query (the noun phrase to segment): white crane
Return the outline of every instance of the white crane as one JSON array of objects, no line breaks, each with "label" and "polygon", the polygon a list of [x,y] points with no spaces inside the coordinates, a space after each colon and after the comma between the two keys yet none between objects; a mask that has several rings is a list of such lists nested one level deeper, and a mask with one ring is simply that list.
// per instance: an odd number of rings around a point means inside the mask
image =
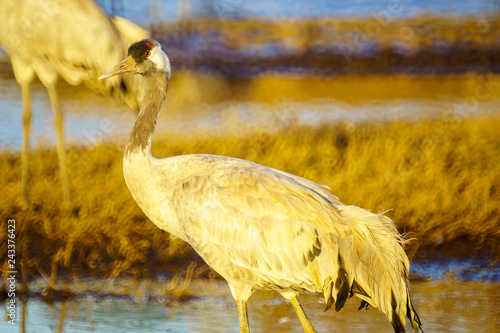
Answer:
[{"label": "white crane", "polygon": [[[100,93],[112,95],[135,109],[139,109],[142,91],[137,79],[132,76],[112,80],[104,84],[96,79],[99,74],[126,56],[126,47],[134,41],[148,37],[147,31],[120,17],[109,18],[92,0],[0,0],[0,43],[10,57],[15,77],[21,87],[23,102],[23,114],[22,118],[23,132],[21,152],[22,160],[22,195],[24,203],[28,203],[28,151],[31,120],[30,85],[37,76],[48,91],[53,111],[53,123],[56,134],[56,142],[64,200],[69,203],[70,193],[63,142],[63,114],[59,106],[56,87],[59,75],[73,86],[83,83]],[[106,45],[104,51],[101,45]]]},{"label": "white crane", "polygon": [[342,308],[348,297],[355,295],[362,299],[361,307],[376,306],[387,315],[396,332],[404,332],[407,316],[415,333],[421,329],[421,322],[411,302],[408,281],[409,261],[402,246],[405,242],[390,219],[354,206],[346,206],[322,186],[300,177],[244,160],[212,155],[188,155],[159,159],[151,156],[151,140],[157,118],[167,93],[171,69],[168,56],[159,43],[150,38],[130,45],[126,59],[99,77],[103,79],[127,72],[141,74],[145,81],[145,96],[124,153],[123,170],[127,185],[135,200],[149,218],[160,228],[188,242],[206,262],[226,280],[237,303],[241,332],[249,332],[246,302],[255,290],[275,290],[292,303],[306,332],[316,332],[304,313],[297,297],[300,292],[323,292],[327,309],[334,305],[337,311]]}]

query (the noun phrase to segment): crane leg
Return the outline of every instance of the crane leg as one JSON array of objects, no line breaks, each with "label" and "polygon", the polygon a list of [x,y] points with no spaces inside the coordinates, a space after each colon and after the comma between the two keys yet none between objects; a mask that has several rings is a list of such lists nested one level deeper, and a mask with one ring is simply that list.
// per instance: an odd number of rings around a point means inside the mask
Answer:
[{"label": "crane leg", "polygon": [[252,287],[243,283],[236,281],[227,282],[229,286],[232,294],[237,304],[239,319],[240,329],[240,333],[250,333],[249,324],[247,306],[247,302],[253,292]]},{"label": "crane leg", "polygon": [[240,333],[248,333],[250,332],[249,325],[247,307],[247,302],[245,301],[237,301],[237,304],[239,317]]},{"label": "crane leg", "polygon": [[56,134],[56,139],[57,151],[59,163],[60,177],[62,182],[64,202],[69,204],[70,200],[69,182],[68,179],[65,154],[63,142],[63,116],[59,106],[55,85],[48,85],[47,88],[49,93],[49,97],[52,105],[53,113],[53,124]]},{"label": "crane leg", "polygon": [[296,312],[303,327],[305,333],[316,333],[316,331],[312,325],[304,312],[302,307],[296,295],[294,295],[289,298]]},{"label": "crane leg", "polygon": [[28,206],[29,204],[27,189],[28,187],[28,179],[29,171],[28,173],[29,157],[28,151],[29,143],[29,138],[30,134],[32,113],[30,99],[30,83],[22,83],[21,86],[23,102],[23,106],[22,125],[23,129],[22,142],[21,153],[22,175],[22,199],[24,204]]}]

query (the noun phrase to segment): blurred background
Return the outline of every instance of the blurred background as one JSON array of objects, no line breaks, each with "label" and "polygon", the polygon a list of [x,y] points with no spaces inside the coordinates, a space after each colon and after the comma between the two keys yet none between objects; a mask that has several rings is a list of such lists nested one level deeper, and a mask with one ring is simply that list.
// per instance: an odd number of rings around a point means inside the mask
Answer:
[{"label": "blurred background", "polygon": [[[8,324],[6,305],[2,307],[1,332],[121,332],[152,331],[191,332],[238,331],[238,316],[227,286],[185,243],[156,228],[135,204],[125,185],[122,173],[122,153],[141,98],[140,78],[129,78],[102,87],[95,79],[125,56],[129,44],[148,35],[162,43],[173,63],[169,93],[153,139],[153,153],[157,158],[192,153],[206,153],[242,158],[283,170],[329,186],[342,202],[385,213],[393,219],[399,231],[414,240],[408,248],[414,302],[426,332],[500,332],[500,242],[500,3],[495,0],[455,1],[437,0],[323,1],[163,0],[139,1],[119,0],[67,0],[21,1],[15,4],[0,0],[0,150],[0,244],[3,304],[8,305],[7,219],[16,219],[16,257],[18,309],[16,327]],[[304,307],[317,331],[388,332],[392,326],[378,310],[356,312],[358,302],[351,300],[341,312],[323,312],[322,296],[304,295]],[[257,332],[303,332],[291,307],[275,293],[258,293],[249,301],[250,325]],[[23,95],[16,66],[15,58],[21,59],[18,72],[36,63],[35,72],[47,64],[60,78],[56,83],[35,79],[30,83],[32,112],[27,181],[28,204],[22,200]],[[71,200],[66,203],[53,121],[53,104],[48,92],[54,86],[63,117],[65,163]]]}]

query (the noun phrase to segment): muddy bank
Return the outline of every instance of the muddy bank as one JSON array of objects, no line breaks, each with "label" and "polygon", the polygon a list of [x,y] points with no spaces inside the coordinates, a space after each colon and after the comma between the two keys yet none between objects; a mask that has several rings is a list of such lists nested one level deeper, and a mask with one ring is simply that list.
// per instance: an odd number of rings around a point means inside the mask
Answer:
[{"label": "muddy bank", "polygon": [[269,71],[310,73],[329,75],[338,74],[431,73],[500,72],[500,45],[495,35],[500,27],[497,16],[473,17],[443,17],[423,15],[409,18],[389,18],[369,17],[352,19],[329,17],[313,19],[199,19],[187,22],[154,26],[152,35],[161,42],[170,54],[175,68],[186,68],[199,70],[216,71],[228,76],[250,76]]},{"label": "muddy bank", "polygon": [[[428,15],[412,17],[384,17],[370,16],[348,18],[344,17],[292,18],[287,19],[271,18],[199,18],[188,21],[158,24],[152,27],[151,36],[160,41],[169,54],[174,70],[185,69],[220,73],[227,77],[249,77],[268,72],[274,72],[325,75],[370,74],[459,74],[472,72],[479,73],[500,73],[500,43],[497,36],[500,26],[500,19],[493,13],[480,16],[443,17]],[[13,74],[4,55],[0,64],[0,73]]]}]

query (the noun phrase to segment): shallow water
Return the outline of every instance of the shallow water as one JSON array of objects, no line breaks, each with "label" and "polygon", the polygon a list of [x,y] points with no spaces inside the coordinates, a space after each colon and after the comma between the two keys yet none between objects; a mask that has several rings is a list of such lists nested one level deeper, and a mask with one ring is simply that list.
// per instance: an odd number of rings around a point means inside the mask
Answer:
[{"label": "shallow water", "polygon": [[[228,135],[255,129],[272,131],[291,124],[307,124],[316,125],[341,121],[354,124],[361,122],[377,122],[395,119],[417,119],[425,117],[446,116],[457,118],[474,115],[495,113],[500,100],[499,77],[471,74],[448,76],[418,75],[414,76],[404,75],[340,76],[328,77],[270,73],[253,78],[231,79],[214,74],[185,71],[176,71],[173,75],[169,94],[159,119],[155,137],[160,138],[169,135]],[[65,114],[65,128],[66,142],[87,145],[106,139],[125,140],[135,118],[134,112],[107,97],[98,96],[83,86],[75,87],[60,81],[58,89],[61,107]],[[22,132],[20,120],[22,112],[21,91],[13,77],[6,75],[0,78],[0,147],[20,149]],[[32,97],[33,119],[31,144],[53,144],[54,138],[51,121],[52,112],[46,89],[39,82],[32,84]]]},{"label": "shallow water", "polygon": [[[27,306],[26,328],[28,332],[53,332],[61,328],[66,332],[239,332],[237,311],[226,283],[219,281],[194,281],[192,287],[196,297],[186,302],[170,301],[166,300],[152,301],[145,298],[133,301],[121,298],[103,298],[97,299],[90,295],[80,298],[48,305],[39,300],[30,300]],[[444,281],[412,283],[412,296],[414,304],[423,323],[425,332],[498,332],[500,328],[498,304],[500,304],[500,285],[495,282],[464,281],[442,280]],[[383,314],[376,309],[357,311],[358,300],[350,299],[341,311],[336,313],[332,310],[323,313],[324,301],[321,295],[306,294],[299,297],[311,321],[319,332],[392,332],[392,327]],[[250,299],[249,306],[250,326],[253,332],[303,332],[292,306],[273,292],[258,292]],[[19,332],[19,320],[14,328],[1,320],[0,325],[0,332]]]}]

